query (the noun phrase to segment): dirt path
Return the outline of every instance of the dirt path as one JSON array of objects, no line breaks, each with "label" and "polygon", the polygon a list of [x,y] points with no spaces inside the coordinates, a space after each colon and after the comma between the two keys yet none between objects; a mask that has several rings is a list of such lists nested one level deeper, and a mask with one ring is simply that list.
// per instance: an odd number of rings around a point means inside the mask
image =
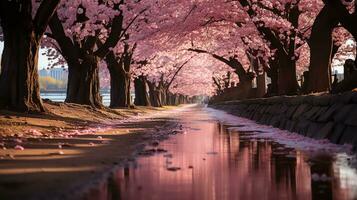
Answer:
[{"label": "dirt path", "polygon": [[122,110],[110,111],[98,111],[67,104],[49,105],[52,113],[45,116],[33,115],[19,116],[12,113],[2,113],[0,120],[1,128],[0,149],[0,199],[50,199],[67,197],[81,189],[88,183],[100,178],[105,173],[117,165],[123,164],[127,160],[133,159],[133,153],[140,151],[144,145],[158,139],[163,139],[174,130],[179,130],[176,122],[171,117],[184,108],[164,108],[160,109],[146,108],[140,108],[129,111]]}]

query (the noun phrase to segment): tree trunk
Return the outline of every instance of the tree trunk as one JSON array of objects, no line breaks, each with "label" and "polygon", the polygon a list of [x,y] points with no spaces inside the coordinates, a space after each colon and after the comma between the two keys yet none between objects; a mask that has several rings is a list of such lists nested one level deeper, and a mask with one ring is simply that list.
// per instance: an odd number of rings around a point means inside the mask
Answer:
[{"label": "tree trunk", "polygon": [[166,95],[167,101],[167,105],[173,106],[176,105],[176,95],[171,93],[172,92],[168,92]]},{"label": "tree trunk", "polygon": [[126,74],[126,78],[128,79],[126,79],[128,82],[126,89],[127,91],[125,92],[127,92],[128,108],[130,108],[132,103],[132,98],[130,88],[131,90],[131,76],[130,74]]},{"label": "tree trunk", "polygon": [[110,75],[111,90],[110,95],[111,102],[110,105],[111,108],[129,108],[130,106],[130,80],[129,78],[123,70],[121,63],[115,62],[107,62],[108,67]]},{"label": "tree trunk", "polygon": [[19,21],[15,24],[6,24],[2,23],[4,38],[4,48],[2,56],[0,82],[0,102],[1,106],[18,111],[26,112],[31,111],[41,112],[45,111],[40,95],[40,90],[38,78],[38,60],[39,42],[31,28],[27,20]]},{"label": "tree trunk", "polygon": [[1,64],[0,85],[0,107],[4,107],[19,111],[27,111],[44,112],[45,110],[40,97],[40,90],[38,78],[38,54],[40,41],[48,25],[49,21],[57,8],[60,0],[46,0],[39,2],[39,6],[34,13],[34,2],[29,0],[25,1],[6,1],[2,0],[0,3],[0,21],[3,33],[4,47]]},{"label": "tree trunk", "polygon": [[257,84],[257,92],[256,97],[259,98],[264,97],[266,93],[266,79],[265,74],[266,76],[265,70],[262,74],[258,74],[256,78]]},{"label": "tree trunk", "polygon": [[181,94],[180,93],[178,103],[181,104],[185,104],[185,96]]},{"label": "tree trunk", "polygon": [[148,81],[149,91],[151,105],[154,107],[162,107],[161,96],[160,92],[156,86],[155,87],[155,83],[152,83]]},{"label": "tree trunk", "polygon": [[299,88],[296,75],[296,64],[295,60],[290,60],[292,59],[285,55],[280,55],[279,58],[278,80],[278,94],[281,95],[296,95],[298,92],[298,88]]},{"label": "tree trunk", "polygon": [[332,34],[334,29],[338,24],[338,20],[334,8],[330,5],[325,5],[316,18],[312,30],[309,44],[310,48],[310,64],[309,69],[311,77],[320,77],[318,78],[313,78],[309,79],[308,86],[308,92],[318,92],[329,91],[331,88],[331,69],[332,51],[333,43]]},{"label": "tree trunk", "polygon": [[147,82],[145,77],[144,76],[140,76],[134,80],[135,94],[135,99],[134,104],[138,106],[151,106],[149,96],[147,92]]},{"label": "tree trunk", "polygon": [[279,63],[278,63],[277,59],[269,61],[269,65],[270,67],[266,70],[267,74],[271,81],[270,85],[268,87],[267,95],[270,96],[274,96],[278,94],[278,67]]},{"label": "tree trunk", "polygon": [[168,105],[167,98],[167,89],[166,89],[162,87],[160,87],[160,92],[162,104],[162,106],[164,106]]},{"label": "tree trunk", "polygon": [[167,95],[168,101],[168,105],[174,106],[178,105],[178,99],[177,94],[173,94],[169,92]]},{"label": "tree trunk", "polygon": [[174,105],[179,105],[179,98],[177,94],[175,94],[174,97]]},{"label": "tree trunk", "polygon": [[96,57],[86,57],[81,65],[75,66],[69,65],[69,71],[67,91],[67,95],[66,102],[70,103],[74,103],[86,105],[89,105],[93,107],[99,108],[103,107],[101,98],[100,93],[99,72],[98,65],[98,61]]}]

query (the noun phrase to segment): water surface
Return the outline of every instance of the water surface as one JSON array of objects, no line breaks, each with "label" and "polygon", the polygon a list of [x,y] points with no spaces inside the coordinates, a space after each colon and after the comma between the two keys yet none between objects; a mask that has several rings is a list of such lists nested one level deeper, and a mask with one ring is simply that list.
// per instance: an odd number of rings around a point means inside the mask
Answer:
[{"label": "water surface", "polygon": [[265,139],[250,137],[251,132],[238,132],[212,118],[208,113],[199,108],[194,108],[181,115],[178,119],[187,130],[184,134],[174,136],[161,143],[159,147],[167,150],[169,152],[140,158],[135,162],[119,170],[98,190],[91,193],[92,198],[98,195],[105,199],[144,200],[195,199],[199,200],[252,199],[301,199],[305,200],[312,199],[357,199],[357,177],[356,170],[347,164],[349,157],[343,153],[334,153],[318,152],[313,155],[292,148],[288,148],[278,142]]},{"label": "water surface", "polygon": [[[41,92],[41,98],[46,99],[48,99],[55,102],[64,102],[66,98],[66,93],[64,92]],[[103,103],[105,106],[109,106],[110,104],[110,95],[111,94],[102,92],[101,94]]]}]

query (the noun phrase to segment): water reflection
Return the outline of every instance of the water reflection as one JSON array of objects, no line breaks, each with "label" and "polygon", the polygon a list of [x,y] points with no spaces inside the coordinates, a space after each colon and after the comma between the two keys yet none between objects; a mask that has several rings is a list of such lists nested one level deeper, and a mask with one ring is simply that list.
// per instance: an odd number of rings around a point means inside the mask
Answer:
[{"label": "water reflection", "polygon": [[275,142],[256,138],[246,137],[251,133],[238,133],[227,129],[228,127],[213,121],[187,121],[192,128],[187,134],[175,136],[163,143],[159,146],[167,150],[169,154],[160,154],[150,157],[141,157],[136,164],[118,171],[110,179],[107,184],[103,185],[96,191],[92,191],[90,197],[84,199],[92,199],[94,193],[104,199],[197,199],[212,200],[217,199],[221,200],[230,199],[318,199],[357,199],[357,179],[355,170],[347,166],[346,162],[347,158],[343,155],[328,155],[324,154],[314,155],[307,155],[302,152],[287,148]]}]

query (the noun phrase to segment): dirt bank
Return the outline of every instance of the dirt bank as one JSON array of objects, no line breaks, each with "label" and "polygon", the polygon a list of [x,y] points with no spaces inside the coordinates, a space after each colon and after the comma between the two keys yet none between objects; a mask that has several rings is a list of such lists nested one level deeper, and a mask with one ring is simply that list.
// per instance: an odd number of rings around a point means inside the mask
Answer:
[{"label": "dirt bank", "polygon": [[44,115],[34,114],[20,114],[2,111],[0,117],[0,199],[54,199],[54,196],[61,200],[65,195],[69,196],[87,183],[99,178],[107,171],[127,160],[132,158],[133,153],[142,148],[145,143],[150,143],[157,135],[163,136],[178,128],[177,123],[171,120],[167,120],[167,115],[171,115],[181,108],[168,107],[162,108],[146,108],[140,107],[129,110],[94,110],[89,107],[72,104],[47,103],[46,105],[50,112]]}]

